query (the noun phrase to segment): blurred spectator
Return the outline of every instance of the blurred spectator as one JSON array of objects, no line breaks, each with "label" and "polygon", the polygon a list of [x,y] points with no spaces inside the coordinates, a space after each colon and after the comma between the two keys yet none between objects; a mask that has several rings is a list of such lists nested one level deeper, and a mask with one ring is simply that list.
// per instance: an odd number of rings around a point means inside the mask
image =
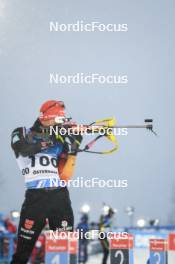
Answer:
[{"label": "blurred spectator", "polygon": [[99,226],[99,230],[100,232],[104,232],[106,235],[103,239],[100,239],[101,247],[102,245],[103,255],[102,264],[106,264],[107,262],[108,257],[109,253],[109,242],[107,238],[107,232],[110,231],[111,231],[112,225],[112,219],[115,213],[113,209],[109,207],[107,212],[104,214],[100,216]]},{"label": "blurred spectator", "polygon": [[6,230],[11,233],[16,233],[17,229],[15,225],[12,221],[12,220],[9,219],[11,218],[6,218],[5,221],[4,220]]},{"label": "blurred spectator", "polygon": [[88,241],[85,237],[85,233],[89,231],[88,216],[87,214],[83,214],[81,217],[80,222],[77,227],[77,229],[82,235],[83,233],[82,239],[80,236],[79,243],[79,254],[78,259],[79,263],[86,263],[88,259],[88,255],[87,250]]},{"label": "blurred spectator", "polygon": [[3,215],[4,214],[0,213],[0,232],[6,232],[6,229],[3,217]]}]

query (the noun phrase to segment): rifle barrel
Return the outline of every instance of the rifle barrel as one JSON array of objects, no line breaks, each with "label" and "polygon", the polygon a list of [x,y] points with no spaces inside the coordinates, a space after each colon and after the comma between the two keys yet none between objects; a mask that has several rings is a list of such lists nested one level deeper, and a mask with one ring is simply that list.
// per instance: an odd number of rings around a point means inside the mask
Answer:
[{"label": "rifle barrel", "polygon": [[112,126],[97,124],[93,125],[73,125],[71,128],[74,130],[78,130],[80,131],[89,129],[87,130],[96,130],[101,128],[105,129],[109,128],[113,129],[122,128],[141,128],[152,129],[152,124],[136,125],[122,125]]}]

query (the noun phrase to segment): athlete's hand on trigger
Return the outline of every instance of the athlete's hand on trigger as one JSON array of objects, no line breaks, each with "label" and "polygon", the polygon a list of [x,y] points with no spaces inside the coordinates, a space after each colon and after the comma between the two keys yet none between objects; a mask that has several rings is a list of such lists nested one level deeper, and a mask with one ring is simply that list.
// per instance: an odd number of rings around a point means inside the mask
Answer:
[{"label": "athlete's hand on trigger", "polygon": [[77,153],[83,138],[81,134],[77,135],[74,135],[70,137],[71,145],[71,153],[69,154],[73,155],[76,155]]}]

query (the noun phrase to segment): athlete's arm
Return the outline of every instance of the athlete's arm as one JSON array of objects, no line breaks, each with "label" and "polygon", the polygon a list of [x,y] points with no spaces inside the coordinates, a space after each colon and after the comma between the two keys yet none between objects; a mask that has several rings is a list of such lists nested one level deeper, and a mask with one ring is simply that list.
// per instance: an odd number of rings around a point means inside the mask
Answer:
[{"label": "athlete's arm", "polygon": [[60,168],[59,175],[61,180],[67,181],[71,179],[74,173],[75,169],[76,159],[76,155],[71,155],[71,154],[67,156],[67,159],[63,167],[62,168],[61,170]]},{"label": "athlete's arm", "polygon": [[59,175],[61,180],[67,181],[71,179],[73,175],[75,170],[76,160],[76,156],[80,145],[82,140],[82,136],[80,135],[75,136],[73,137],[77,140],[71,142],[71,152],[66,154],[66,152],[61,156],[59,161],[58,164],[58,169]]},{"label": "athlete's arm", "polygon": [[41,151],[41,150],[44,146],[42,142],[34,143],[28,143],[25,136],[25,128],[21,127],[16,129],[12,132],[11,145],[12,149],[14,150],[15,154],[17,157],[21,154],[23,157],[27,157],[28,156],[33,155]]}]

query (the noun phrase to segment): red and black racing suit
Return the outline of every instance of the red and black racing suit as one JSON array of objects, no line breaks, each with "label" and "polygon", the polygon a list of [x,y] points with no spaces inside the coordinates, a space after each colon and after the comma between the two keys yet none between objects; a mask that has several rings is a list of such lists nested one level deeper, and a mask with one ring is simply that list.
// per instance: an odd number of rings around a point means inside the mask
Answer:
[{"label": "red and black racing suit", "polygon": [[[73,231],[74,218],[68,191],[66,187],[50,187],[41,185],[43,188],[27,188],[25,195],[25,199],[22,205],[19,225],[18,230],[18,236],[17,249],[14,255],[11,263],[16,264],[24,264],[28,262],[36,241],[46,223],[46,219],[48,219],[49,225],[51,230],[63,230],[63,223],[67,222],[68,231]],[[51,149],[55,147],[56,142],[52,142],[52,145],[48,145],[46,149],[43,149],[41,141],[37,141],[33,143],[27,141],[27,134],[24,133],[24,128],[17,128],[12,134],[12,147],[15,153],[17,159],[20,157],[25,159],[32,156],[36,157],[37,153],[41,153],[46,151],[50,148]],[[62,154],[67,151],[67,147],[63,145],[62,151],[57,158],[57,163],[62,162]],[[40,125],[38,120],[31,129],[34,133],[36,129],[37,133],[38,132]],[[43,164],[45,169],[45,165],[47,164]],[[24,168],[24,173],[26,170]]]}]

